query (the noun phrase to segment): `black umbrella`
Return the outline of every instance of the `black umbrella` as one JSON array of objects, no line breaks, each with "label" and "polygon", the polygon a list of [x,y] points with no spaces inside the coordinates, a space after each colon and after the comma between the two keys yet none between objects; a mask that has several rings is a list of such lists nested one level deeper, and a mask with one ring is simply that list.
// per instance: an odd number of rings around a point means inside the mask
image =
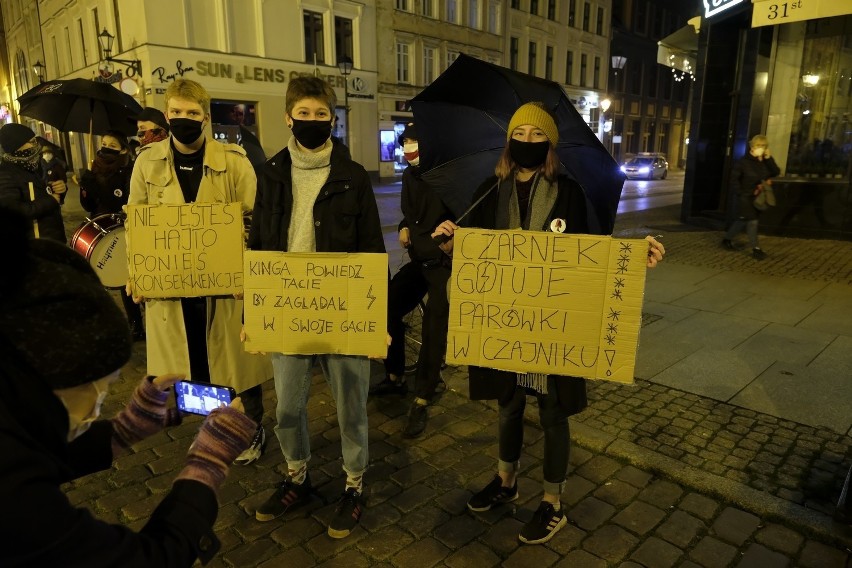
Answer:
[{"label": "black umbrella", "polygon": [[559,141],[556,150],[566,170],[584,189],[594,209],[594,216],[602,233],[611,233],[613,227],[624,178],[616,163],[574,107],[559,84],[514,71],[461,54],[450,67],[410,102],[417,127],[422,177],[427,180],[454,213],[460,218],[470,206],[475,188],[492,173],[506,142],[508,122],[516,109],[525,102],[540,101],[555,115],[559,131]]},{"label": "black umbrella", "polygon": [[140,113],[142,108],[135,99],[109,84],[79,78],[67,80],[55,80],[40,84],[19,97],[20,114],[46,123],[64,132],[76,132],[94,134],[102,134],[109,130],[117,130],[129,135],[136,133],[136,124],[128,122],[128,117]]},{"label": "black umbrella", "polygon": [[266,162],[267,158],[259,140],[253,132],[243,125],[239,125],[240,137],[239,145],[246,151],[248,159],[256,170],[262,166]]}]

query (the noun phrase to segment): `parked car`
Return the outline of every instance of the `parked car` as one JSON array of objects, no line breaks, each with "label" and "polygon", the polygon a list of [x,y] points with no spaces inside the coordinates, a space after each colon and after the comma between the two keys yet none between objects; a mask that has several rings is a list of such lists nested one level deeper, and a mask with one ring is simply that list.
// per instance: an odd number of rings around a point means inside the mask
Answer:
[{"label": "parked car", "polygon": [[643,153],[637,155],[629,160],[621,167],[621,171],[625,174],[628,179],[666,179],[668,171],[668,163],[662,155]]}]

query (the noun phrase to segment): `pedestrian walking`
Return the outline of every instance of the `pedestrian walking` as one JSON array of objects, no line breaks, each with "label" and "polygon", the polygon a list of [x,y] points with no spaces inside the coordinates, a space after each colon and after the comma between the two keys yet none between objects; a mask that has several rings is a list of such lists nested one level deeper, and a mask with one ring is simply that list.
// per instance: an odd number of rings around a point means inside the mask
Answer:
[{"label": "pedestrian walking", "polygon": [[[521,528],[519,540],[530,545],[549,541],[567,522],[560,500],[566,478],[570,448],[568,417],[583,410],[587,406],[586,381],[578,377],[514,373],[487,368],[471,366],[469,370],[470,397],[475,400],[497,400],[499,406],[497,475],[468,501],[468,508],[479,513],[498,505],[514,501],[519,497],[517,480],[523,443],[523,417],[528,395],[537,398],[540,422],[544,435],[543,478],[543,497],[532,519]],[[467,225],[487,229],[516,229],[578,233],[589,233],[586,196],[579,184],[562,171],[555,149],[559,136],[555,121],[541,103],[530,102],[519,107],[509,122],[505,148],[495,168],[495,175],[481,184],[473,199],[483,198],[468,216]],[[665,251],[662,245],[649,236],[648,266],[652,267],[662,260]],[[458,227],[453,221],[444,221],[433,234],[451,237]],[[452,254],[453,242],[451,238],[442,247],[448,255]]]},{"label": "pedestrian walking", "polygon": [[732,240],[745,229],[748,236],[753,258],[763,260],[768,255],[759,247],[758,234],[758,223],[760,212],[755,205],[755,199],[761,192],[766,191],[771,178],[779,176],[780,170],[771,155],[768,145],[768,139],[763,135],[756,135],[749,142],[749,151],[739,160],[734,163],[730,179],[730,194],[733,201],[734,219],[726,232],[722,241],[722,247],[733,252],[740,249]]}]

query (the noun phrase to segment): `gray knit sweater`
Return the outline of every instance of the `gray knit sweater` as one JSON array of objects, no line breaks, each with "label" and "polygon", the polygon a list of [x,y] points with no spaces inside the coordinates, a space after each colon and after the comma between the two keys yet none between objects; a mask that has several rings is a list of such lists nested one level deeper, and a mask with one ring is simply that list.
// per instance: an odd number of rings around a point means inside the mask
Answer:
[{"label": "gray knit sweater", "polygon": [[314,153],[305,151],[297,143],[295,137],[291,137],[288,143],[292,164],[291,170],[293,193],[293,208],[288,233],[288,252],[316,252],[316,247],[314,227],[313,207],[320,190],[327,180],[330,172],[330,158],[333,144],[329,138],[319,151]]}]

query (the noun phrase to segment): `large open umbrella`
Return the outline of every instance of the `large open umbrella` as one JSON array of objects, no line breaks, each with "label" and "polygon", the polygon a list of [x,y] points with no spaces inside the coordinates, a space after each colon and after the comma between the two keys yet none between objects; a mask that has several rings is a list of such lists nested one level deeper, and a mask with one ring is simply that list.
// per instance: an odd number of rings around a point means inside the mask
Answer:
[{"label": "large open umbrella", "polygon": [[488,63],[462,54],[450,67],[410,102],[417,127],[422,175],[457,216],[461,216],[471,204],[473,193],[478,185],[491,174],[506,142],[508,122],[516,109],[523,103],[540,100],[555,117],[559,131],[559,141],[556,150],[566,170],[584,189],[594,210],[594,218],[601,233],[611,233],[613,227],[624,178],[616,163],[574,107],[559,84]]},{"label": "large open umbrella", "polygon": [[140,113],[142,108],[135,99],[110,84],[79,78],[66,80],[54,80],[43,83],[26,92],[18,98],[21,115],[40,120],[62,131],[95,134],[102,134],[109,130],[117,130],[129,135],[136,133],[136,124],[128,121],[128,117]]}]

